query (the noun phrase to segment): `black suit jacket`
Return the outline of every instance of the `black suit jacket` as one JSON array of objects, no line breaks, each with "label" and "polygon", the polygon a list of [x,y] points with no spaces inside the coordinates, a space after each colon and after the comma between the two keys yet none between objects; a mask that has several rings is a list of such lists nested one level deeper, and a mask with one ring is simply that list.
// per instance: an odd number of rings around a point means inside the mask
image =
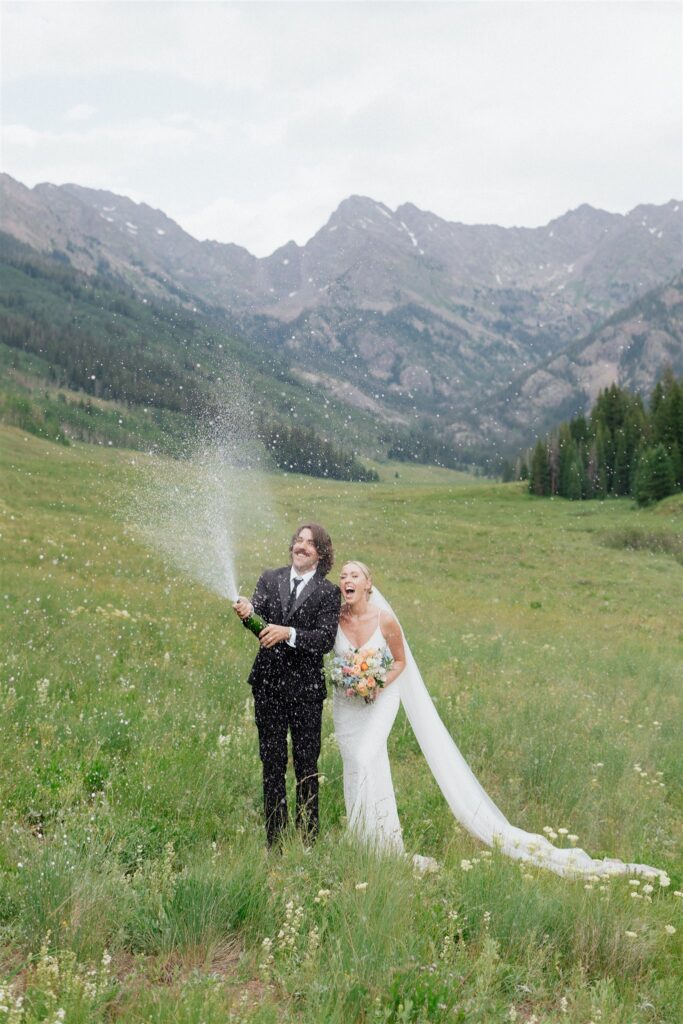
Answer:
[{"label": "black suit jacket", "polygon": [[319,569],[298,597],[289,616],[286,611],[290,596],[290,565],[279,569],[265,571],[258,581],[252,600],[255,612],[269,623],[293,626],[296,630],[296,646],[292,647],[284,641],[271,648],[260,648],[253,665],[249,678],[255,697],[261,694],[278,694],[297,701],[322,701],[327,696],[323,668],[323,655],[334,647],[341,603],[341,593],[337,586],[329,582]]}]

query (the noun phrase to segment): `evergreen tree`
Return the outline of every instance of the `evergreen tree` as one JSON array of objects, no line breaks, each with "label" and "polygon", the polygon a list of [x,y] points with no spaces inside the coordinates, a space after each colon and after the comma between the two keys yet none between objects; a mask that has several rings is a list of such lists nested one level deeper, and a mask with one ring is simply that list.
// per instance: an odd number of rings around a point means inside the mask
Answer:
[{"label": "evergreen tree", "polygon": [[558,436],[558,483],[557,492],[560,496],[569,497],[569,492],[571,488],[571,478],[578,447],[572,436],[569,423],[562,423],[559,429]]},{"label": "evergreen tree", "polygon": [[571,500],[580,500],[586,496],[587,484],[588,483],[585,470],[580,452],[576,448],[569,468],[565,496]]},{"label": "evergreen tree", "polygon": [[670,458],[664,445],[660,443],[655,446],[643,449],[640,456],[634,482],[634,496],[638,504],[642,506],[662,499],[674,493],[676,489],[674,473]]},{"label": "evergreen tree", "polygon": [[551,477],[547,446],[540,438],[535,447],[532,455],[529,480],[529,489],[530,493],[540,496],[550,496],[551,492]]},{"label": "evergreen tree", "polygon": [[586,418],[581,413],[571,421],[569,425],[571,434],[574,440],[580,444],[585,444],[589,439],[589,428]]},{"label": "evergreen tree", "polygon": [[597,422],[594,445],[591,450],[595,463],[595,470],[592,483],[594,497],[604,499],[610,491],[614,468],[614,448],[611,429],[602,422]]},{"label": "evergreen tree", "polygon": [[680,490],[683,486],[683,435],[683,386],[677,382],[670,368],[668,368],[654,390],[651,402],[652,414],[652,434],[653,442],[663,444],[671,460],[676,486]]}]

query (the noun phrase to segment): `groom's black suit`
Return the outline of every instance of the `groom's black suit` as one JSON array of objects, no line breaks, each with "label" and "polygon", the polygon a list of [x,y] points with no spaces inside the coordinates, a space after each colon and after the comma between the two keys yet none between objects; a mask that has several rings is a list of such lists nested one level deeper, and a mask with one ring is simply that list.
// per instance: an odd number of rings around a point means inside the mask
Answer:
[{"label": "groom's black suit", "polygon": [[320,752],[322,709],[326,693],[322,656],[333,648],[339,617],[341,598],[339,588],[327,581],[319,568],[304,588],[289,611],[290,593],[290,565],[276,570],[266,570],[259,579],[251,601],[255,612],[269,623],[294,627],[296,631],[295,647],[281,641],[271,648],[260,648],[249,677],[254,696],[260,755],[263,766],[264,804],[268,842],[272,844],[287,823],[286,780],[287,756],[287,733],[291,730],[296,786],[296,823],[313,839],[318,830],[318,786],[317,763]]}]

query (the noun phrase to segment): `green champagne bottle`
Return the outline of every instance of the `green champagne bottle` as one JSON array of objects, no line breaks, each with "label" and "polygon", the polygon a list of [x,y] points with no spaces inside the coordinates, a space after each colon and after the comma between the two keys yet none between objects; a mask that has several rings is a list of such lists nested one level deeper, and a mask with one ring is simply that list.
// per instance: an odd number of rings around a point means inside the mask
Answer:
[{"label": "green champagne bottle", "polygon": [[258,637],[259,633],[269,624],[264,619],[255,613],[252,613],[247,619],[243,620],[245,626]]}]

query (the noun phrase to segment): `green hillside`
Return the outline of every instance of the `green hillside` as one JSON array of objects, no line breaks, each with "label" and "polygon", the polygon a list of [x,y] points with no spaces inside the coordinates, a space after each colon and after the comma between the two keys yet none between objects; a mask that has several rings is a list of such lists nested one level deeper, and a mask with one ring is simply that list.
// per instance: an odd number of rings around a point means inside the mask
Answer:
[{"label": "green hillside", "polygon": [[[0,659],[0,1001],[22,1022],[79,1022],[246,1024],[529,1022],[672,1023],[681,1019],[683,757],[681,749],[683,634],[675,610],[683,606],[683,578],[676,556],[683,534],[680,495],[640,511],[629,502],[537,502],[520,485],[469,484],[458,474],[405,467],[371,487],[293,475],[266,477],[275,526],[261,535],[246,520],[237,543],[239,576],[245,590],[263,565],[282,564],[291,530],[303,517],[321,520],[332,532],[338,555],[366,560],[400,617],[441,716],[484,786],[513,823],[531,829],[568,830],[593,854],[653,863],[671,874],[670,889],[626,880],[570,882],[489,854],[455,824],[401,712],[390,738],[390,755],[407,850],[436,857],[439,873],[414,878],[409,862],[377,859],[345,840],[340,760],[332,734],[331,708],[324,713],[320,841],[309,854],[293,838],[281,857],[268,857],[262,846],[260,768],[246,677],[256,646],[225,603],[164,563],[131,527],[129,509],[155,463],[146,453],[75,443],[67,447],[3,426],[0,430],[0,560],[4,642]],[[165,471],[182,483],[186,464],[169,460]],[[247,508],[263,497],[252,484],[240,497]],[[659,543],[626,544],[628,536]]]},{"label": "green hillside", "polygon": [[277,355],[237,337],[222,312],[205,307],[192,309],[142,299],[108,272],[91,278],[76,271],[61,258],[43,256],[6,235],[0,234],[0,418],[32,432],[65,443],[75,439],[108,445],[178,451],[199,423],[234,409],[236,391],[244,412],[269,445],[278,465],[286,466],[305,445],[320,458],[352,461],[354,451],[374,455],[384,450],[377,421],[366,413],[351,411],[297,381]]}]

